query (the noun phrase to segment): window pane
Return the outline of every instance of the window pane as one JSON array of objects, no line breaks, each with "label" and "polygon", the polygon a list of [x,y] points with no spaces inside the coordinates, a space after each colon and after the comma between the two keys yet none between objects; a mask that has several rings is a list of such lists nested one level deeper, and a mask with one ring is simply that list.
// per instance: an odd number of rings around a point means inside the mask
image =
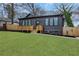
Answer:
[{"label": "window pane", "polygon": [[26,27],[27,25],[27,19],[26,21]]},{"label": "window pane", "polygon": [[53,20],[55,19],[51,18],[50,19],[50,25],[53,25]]},{"label": "window pane", "polygon": [[46,17],[45,21],[45,25],[48,25],[48,19]]},{"label": "window pane", "polygon": [[26,20],[24,20],[24,26],[26,26]]},{"label": "window pane", "polygon": [[58,18],[56,16],[54,19],[54,25],[58,25]]},{"label": "window pane", "polygon": [[19,22],[19,25],[21,25],[21,19]]},{"label": "window pane", "polygon": [[24,25],[24,19],[22,22],[23,24],[21,25]]},{"label": "window pane", "polygon": [[31,21],[30,19],[28,24],[31,25]]},{"label": "window pane", "polygon": [[22,27],[23,23],[23,20],[20,20],[19,22],[19,26],[20,24]]}]

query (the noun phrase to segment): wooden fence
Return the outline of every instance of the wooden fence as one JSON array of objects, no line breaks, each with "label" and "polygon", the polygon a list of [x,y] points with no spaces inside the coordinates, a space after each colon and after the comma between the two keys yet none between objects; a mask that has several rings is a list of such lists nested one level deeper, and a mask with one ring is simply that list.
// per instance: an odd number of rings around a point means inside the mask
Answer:
[{"label": "wooden fence", "polygon": [[63,27],[63,35],[68,36],[79,36],[79,28],[77,27]]},{"label": "wooden fence", "polygon": [[24,30],[28,31],[32,31],[33,30],[33,26],[22,26],[16,25],[12,24],[14,25],[10,24],[7,24],[6,27],[7,30],[11,30],[22,31],[26,31]]},{"label": "wooden fence", "polygon": [[6,29],[9,30],[17,30],[18,29],[18,25],[6,24]]},{"label": "wooden fence", "polygon": [[[7,30],[11,30],[22,31],[31,31],[31,33],[34,29],[33,26],[22,26],[16,25],[12,24],[14,25],[10,24],[7,24],[6,27]],[[40,25],[38,25],[35,30],[36,32],[40,31],[41,33],[43,31],[43,27]]]}]

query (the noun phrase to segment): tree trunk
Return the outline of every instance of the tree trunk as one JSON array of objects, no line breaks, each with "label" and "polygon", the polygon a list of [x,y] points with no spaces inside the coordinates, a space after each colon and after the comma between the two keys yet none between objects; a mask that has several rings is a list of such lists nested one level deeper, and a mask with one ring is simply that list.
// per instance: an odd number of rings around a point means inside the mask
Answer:
[{"label": "tree trunk", "polygon": [[14,4],[13,3],[11,4],[12,8],[12,18],[11,16],[12,20],[12,25],[14,23],[13,19],[14,21]]}]

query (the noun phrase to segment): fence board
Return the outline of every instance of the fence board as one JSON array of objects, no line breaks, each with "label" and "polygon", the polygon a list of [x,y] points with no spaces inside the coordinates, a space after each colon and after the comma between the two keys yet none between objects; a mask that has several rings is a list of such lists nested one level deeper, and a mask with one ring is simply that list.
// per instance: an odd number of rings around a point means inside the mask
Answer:
[{"label": "fence board", "polygon": [[22,30],[27,31],[33,31],[33,26],[22,26],[16,25],[12,24],[14,25],[10,24],[7,24],[6,27],[7,30],[14,30],[21,31],[19,30],[24,31]]},{"label": "fence board", "polygon": [[63,27],[63,35],[72,36],[79,36],[79,28],[75,27]]}]

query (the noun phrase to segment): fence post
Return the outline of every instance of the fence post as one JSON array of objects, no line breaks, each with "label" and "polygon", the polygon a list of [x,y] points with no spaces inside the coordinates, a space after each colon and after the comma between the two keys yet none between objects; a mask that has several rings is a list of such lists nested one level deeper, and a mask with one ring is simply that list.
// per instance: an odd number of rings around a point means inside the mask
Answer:
[{"label": "fence post", "polygon": [[6,26],[6,22],[4,25],[3,23],[3,30],[6,31],[7,30]]}]

